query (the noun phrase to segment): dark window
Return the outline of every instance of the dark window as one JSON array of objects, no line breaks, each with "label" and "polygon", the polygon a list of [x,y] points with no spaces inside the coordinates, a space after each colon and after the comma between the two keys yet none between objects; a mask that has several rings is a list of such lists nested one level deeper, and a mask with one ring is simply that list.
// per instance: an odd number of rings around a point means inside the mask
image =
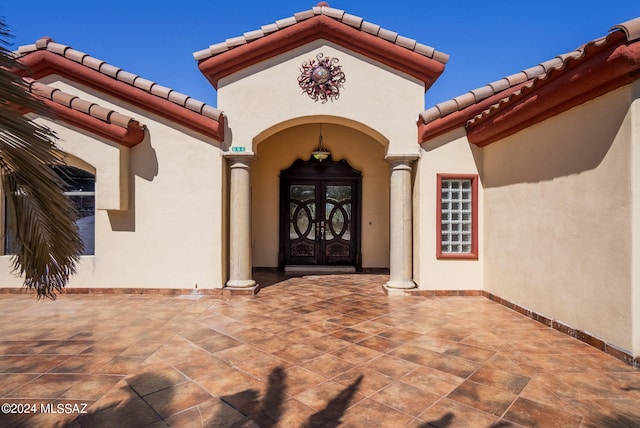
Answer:
[{"label": "dark window", "polygon": [[[76,220],[84,246],[83,255],[93,255],[95,247],[95,175],[77,168],[68,166],[54,167],[55,170],[65,183],[65,193],[75,204],[78,216]],[[9,212],[5,211],[5,247],[5,254],[14,254],[14,246],[13,237],[8,231],[8,225],[11,220],[9,217]]]}]

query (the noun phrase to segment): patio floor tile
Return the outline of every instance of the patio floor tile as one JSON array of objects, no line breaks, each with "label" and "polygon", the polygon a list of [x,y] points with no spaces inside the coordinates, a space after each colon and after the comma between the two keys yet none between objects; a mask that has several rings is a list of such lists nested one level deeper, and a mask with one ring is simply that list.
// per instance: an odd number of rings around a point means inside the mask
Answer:
[{"label": "patio floor tile", "polygon": [[31,295],[0,294],[0,401],[8,403],[87,405],[87,414],[0,414],[0,426],[137,427],[159,428],[168,426],[309,427],[363,426],[390,427],[526,427],[530,426],[595,427],[640,426],[640,371],[576,340],[483,297],[386,297],[382,291],[387,275],[320,275],[288,278],[269,273],[271,280],[254,298],[204,295],[62,295],[55,301],[38,301]]}]

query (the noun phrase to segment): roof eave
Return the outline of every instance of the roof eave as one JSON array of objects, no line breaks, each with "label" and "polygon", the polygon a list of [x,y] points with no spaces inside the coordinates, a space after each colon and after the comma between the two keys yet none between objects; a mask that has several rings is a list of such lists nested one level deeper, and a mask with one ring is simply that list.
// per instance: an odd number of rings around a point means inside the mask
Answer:
[{"label": "roof eave", "polygon": [[128,147],[132,147],[142,142],[145,137],[145,128],[136,121],[131,121],[126,128],[103,122],[98,119],[73,109],[66,107],[47,99],[42,100],[50,109],[54,113],[56,118],[87,131],[98,135]]},{"label": "roof eave", "polygon": [[26,54],[19,58],[19,62],[28,67],[30,77],[37,79],[53,74],[58,74],[64,77],[124,100],[132,104],[213,138],[222,142],[224,138],[224,115],[220,115],[217,121],[181,107],[177,104],[116,80],[97,71],[46,50],[37,50]]},{"label": "roof eave", "polygon": [[[514,94],[497,109],[471,121],[467,126],[468,141],[482,147],[504,138],[576,106],[628,84],[640,77],[640,41],[627,45],[624,32],[616,32],[609,35],[606,44],[599,46],[588,46],[584,58],[568,59],[563,68],[550,71],[544,78],[536,79],[533,85],[523,88],[520,93]],[[474,117],[467,113],[466,118]]]},{"label": "roof eave", "polygon": [[431,139],[458,128],[463,127],[471,117],[474,117],[498,102],[506,96],[505,94],[515,92],[528,83],[526,82],[511,88],[509,88],[464,109],[456,111],[452,113],[425,124],[423,120],[418,119],[418,130],[419,142],[423,143]]},{"label": "roof eave", "polygon": [[255,64],[316,40],[323,39],[380,62],[392,68],[405,73],[423,82],[425,86],[425,91],[434,83],[444,70],[444,64],[440,62],[339,22],[329,17],[323,15],[319,15],[273,33],[264,37],[201,61],[199,67],[201,71],[217,90],[220,79]]}]

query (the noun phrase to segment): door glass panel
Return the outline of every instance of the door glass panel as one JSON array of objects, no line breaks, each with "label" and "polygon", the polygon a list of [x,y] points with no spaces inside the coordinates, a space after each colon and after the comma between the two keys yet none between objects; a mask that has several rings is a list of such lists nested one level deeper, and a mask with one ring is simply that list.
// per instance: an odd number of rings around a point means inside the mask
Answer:
[{"label": "door glass panel", "polygon": [[315,249],[314,242],[316,238],[315,226],[316,222],[316,210],[315,189],[315,185],[291,185],[289,189],[290,202],[289,205],[289,236],[291,241],[290,252],[290,256],[299,257],[315,256]]},{"label": "door glass panel", "polygon": [[348,241],[351,237],[350,231],[351,215],[351,193],[352,187],[349,185],[328,185],[326,188],[326,209],[325,213],[326,227],[326,232],[325,239],[329,240],[337,238]]},{"label": "door glass panel", "polygon": [[[346,203],[341,206],[344,210],[344,214],[345,218],[350,220],[352,217],[351,207],[352,207],[351,203]],[[351,223],[349,220],[348,222],[344,222],[346,223],[346,227],[343,236],[342,234],[342,239],[347,241],[351,240],[351,229],[350,227]]]},{"label": "door glass panel", "polygon": [[326,194],[327,200],[332,200],[338,202],[347,201],[351,199],[351,186],[347,185],[327,185],[326,188]]}]

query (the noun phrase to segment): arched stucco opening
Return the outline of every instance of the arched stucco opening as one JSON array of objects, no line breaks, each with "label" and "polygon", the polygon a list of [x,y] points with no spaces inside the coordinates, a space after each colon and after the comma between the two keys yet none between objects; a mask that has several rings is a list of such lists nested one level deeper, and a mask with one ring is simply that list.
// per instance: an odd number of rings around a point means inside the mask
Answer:
[{"label": "arched stucco opening", "polygon": [[331,151],[333,160],[346,160],[350,166],[362,173],[362,214],[360,219],[362,262],[362,268],[389,268],[389,165],[385,160],[387,141],[383,136],[370,128],[349,120],[328,116],[313,116],[289,121],[265,130],[254,139],[255,160],[252,164],[252,258],[254,266],[274,268],[278,266],[280,204],[279,199],[280,172],[291,166],[296,159],[308,160],[317,146],[321,123],[325,147]]}]

